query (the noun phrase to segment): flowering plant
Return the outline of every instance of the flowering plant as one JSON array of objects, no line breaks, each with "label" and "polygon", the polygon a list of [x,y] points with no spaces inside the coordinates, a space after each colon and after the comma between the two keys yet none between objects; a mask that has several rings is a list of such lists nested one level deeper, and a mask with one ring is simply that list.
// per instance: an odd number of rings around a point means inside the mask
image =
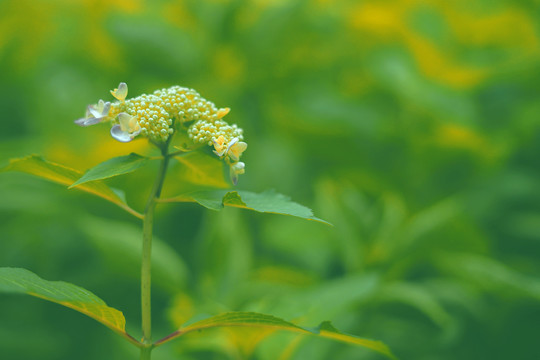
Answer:
[{"label": "flowering plant", "polygon": [[[293,202],[283,195],[268,191],[259,194],[246,191],[210,190],[184,193],[171,198],[162,199],[161,195],[170,161],[186,154],[212,149],[212,153],[227,165],[232,185],[238,184],[238,176],[245,172],[245,164],[239,160],[247,147],[241,128],[234,124],[230,126],[224,119],[230,108],[219,108],[192,89],[176,86],[128,99],[128,87],[124,82],[110,92],[117,101],[111,102],[99,100],[97,104],[87,106],[85,117],[74,122],[83,127],[109,122],[111,126],[110,133],[113,138],[123,143],[145,138],[159,150],[162,156],[152,157],[134,154],[112,158],[90,169],[84,173],[46,160],[36,155],[13,160],[1,171],[19,171],[28,173],[93,194],[114,203],[141,220],[143,224],[141,271],[141,317],[142,337],[140,341],[126,332],[123,313],[110,307],[102,300],[87,290],[69,283],[44,280],[28,270],[17,268],[0,268],[0,292],[25,293],[69,307],[93,318],[111,329],[140,350],[140,359],[150,359],[153,349],[193,331],[216,327],[252,327],[316,335],[366,347],[392,358],[390,350],[380,342],[344,334],[336,329],[327,321],[314,328],[305,328],[270,315],[251,312],[229,312],[186,324],[159,340],[152,339],[151,286],[151,261],[154,213],[155,207],[161,202],[195,202],[209,209],[219,210],[225,206],[233,206],[255,211],[282,214],[325,223],[325,221],[315,217],[310,209]],[[125,200],[103,182],[104,179],[133,172],[147,164],[150,160],[159,160],[160,168],[143,211],[139,212],[128,205]],[[172,143],[176,135],[181,141],[180,145]]]}]

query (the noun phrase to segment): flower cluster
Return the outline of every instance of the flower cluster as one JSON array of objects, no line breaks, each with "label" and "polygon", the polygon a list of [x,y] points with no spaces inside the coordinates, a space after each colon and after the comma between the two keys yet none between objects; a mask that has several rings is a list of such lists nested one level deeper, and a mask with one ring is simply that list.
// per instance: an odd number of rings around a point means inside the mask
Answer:
[{"label": "flower cluster", "polygon": [[187,128],[188,137],[196,146],[206,144],[214,147],[214,153],[230,165],[231,181],[236,185],[239,175],[244,173],[245,163],[238,161],[248,145],[243,141],[243,130],[235,124],[231,125],[222,120],[229,112],[229,108],[218,109],[215,104],[201,97],[195,90],[178,86],[157,90],[151,95],[144,94],[127,100],[128,88],[124,82],[110,93],[118,100],[113,103],[100,100],[97,104],[88,106],[85,117],[74,122],[81,126],[88,126],[107,121],[112,123],[111,133],[112,137],[121,142],[129,142],[139,136],[146,137],[155,143],[166,143],[175,131]]},{"label": "flower cluster", "polygon": [[199,120],[190,126],[188,130],[188,135],[191,140],[196,143],[206,143],[210,146],[214,146],[214,153],[228,163],[230,167],[230,175],[232,183],[236,185],[239,175],[244,173],[245,164],[239,161],[240,157],[247,147],[247,143],[243,142],[243,130],[235,124],[229,125],[221,119],[229,112],[228,108],[219,110],[211,119],[203,119]]}]

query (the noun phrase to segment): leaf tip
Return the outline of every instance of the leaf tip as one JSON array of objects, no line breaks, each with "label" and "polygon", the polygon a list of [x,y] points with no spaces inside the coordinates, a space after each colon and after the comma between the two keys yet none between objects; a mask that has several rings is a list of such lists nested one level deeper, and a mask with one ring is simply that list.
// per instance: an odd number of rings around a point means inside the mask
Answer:
[{"label": "leaf tip", "polygon": [[307,220],[310,220],[315,221],[331,227],[335,227],[335,225],[323,219],[317,218],[318,217],[313,217]]},{"label": "leaf tip", "polygon": [[78,179],[77,181],[72,184],[69,186],[68,185],[68,189],[71,189],[79,185],[80,183]]}]

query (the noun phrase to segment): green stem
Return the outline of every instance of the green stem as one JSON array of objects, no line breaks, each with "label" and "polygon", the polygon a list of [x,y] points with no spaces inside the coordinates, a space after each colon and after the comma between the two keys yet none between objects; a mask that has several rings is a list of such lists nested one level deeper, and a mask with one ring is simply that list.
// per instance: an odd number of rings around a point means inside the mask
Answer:
[{"label": "green stem", "polygon": [[141,277],[141,295],[142,329],[143,336],[142,339],[141,355],[140,359],[145,360],[150,359],[152,349],[151,318],[151,261],[152,239],[154,214],[154,210],[161,193],[170,157],[168,154],[168,144],[160,148],[163,156],[158,174],[151,193],[149,197],[144,211],[143,224],[143,241],[142,254]]},{"label": "green stem", "polygon": [[140,360],[149,360],[151,359],[151,355],[152,347],[142,347],[141,350],[140,356]]}]

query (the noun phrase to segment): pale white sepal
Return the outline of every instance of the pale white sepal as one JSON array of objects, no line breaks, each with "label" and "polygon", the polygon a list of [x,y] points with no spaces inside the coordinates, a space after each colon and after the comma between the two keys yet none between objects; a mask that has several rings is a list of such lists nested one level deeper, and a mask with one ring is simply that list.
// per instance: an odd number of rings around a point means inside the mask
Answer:
[{"label": "pale white sepal", "polygon": [[239,138],[234,138],[231,142],[227,148],[227,154],[234,162],[238,161],[243,152],[247,149],[247,143],[239,141]]},{"label": "pale white sepal", "polygon": [[126,96],[127,98],[128,89],[127,84],[123,82],[121,82],[116,89],[112,90],[111,89],[111,94],[117,99],[121,101],[125,101]]},{"label": "pale white sepal", "polygon": [[74,123],[80,126],[85,127],[97,124],[103,120],[103,118],[96,118],[93,117],[89,118],[81,118],[74,121]]},{"label": "pale white sepal", "polygon": [[85,118],[81,118],[74,121],[77,125],[85,127],[97,124],[103,121],[107,118],[111,106],[110,102],[105,102],[101,99],[97,104],[88,106],[86,112]]},{"label": "pale white sepal", "polygon": [[121,126],[117,124],[115,124],[111,129],[111,136],[115,139],[121,142],[128,142],[132,141],[132,138],[128,132],[122,131]]},{"label": "pale white sepal", "polygon": [[126,113],[120,113],[117,118],[120,124],[115,124],[111,129],[111,133],[112,137],[121,142],[128,142],[138,135],[139,135],[142,130],[136,118]]},{"label": "pale white sepal", "polygon": [[230,178],[233,185],[237,185],[238,179],[238,175],[246,173],[245,172],[245,164],[242,162],[238,162],[230,165]]},{"label": "pale white sepal", "polygon": [[99,100],[98,104],[96,105],[92,105],[88,106],[87,111],[87,117],[89,112],[93,117],[98,118],[102,118],[107,116],[109,112],[111,104],[110,102],[104,102],[103,100]]}]

